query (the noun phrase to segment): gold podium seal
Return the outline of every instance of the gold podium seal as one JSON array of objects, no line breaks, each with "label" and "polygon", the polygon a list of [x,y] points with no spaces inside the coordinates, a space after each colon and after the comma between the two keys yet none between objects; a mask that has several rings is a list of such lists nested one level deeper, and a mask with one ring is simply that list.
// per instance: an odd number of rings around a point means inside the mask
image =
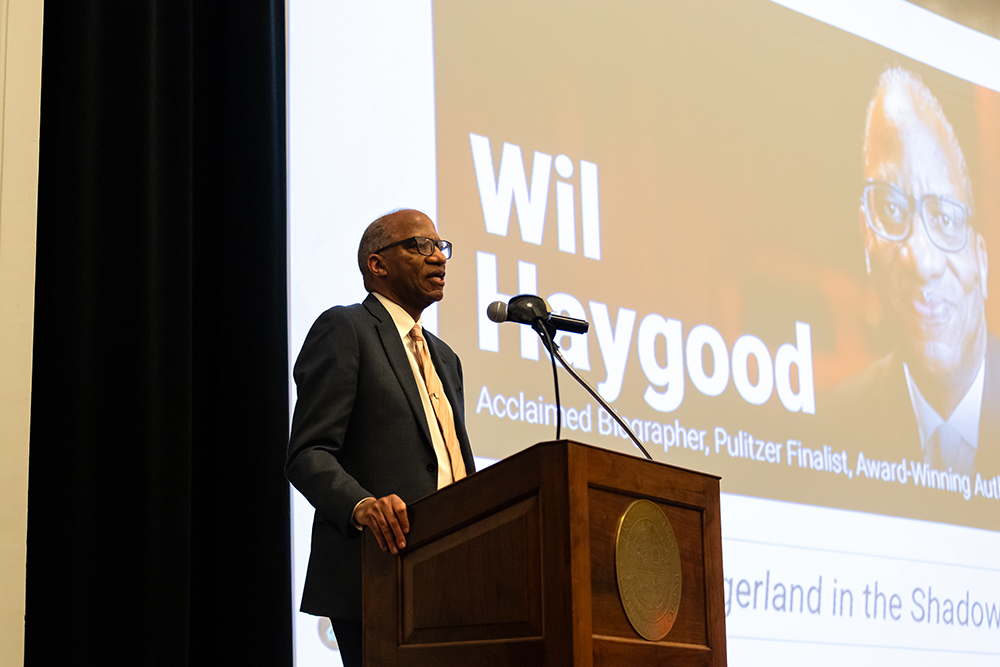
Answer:
[{"label": "gold podium seal", "polygon": [[680,556],[677,543],[669,520],[657,505],[647,500],[639,500],[632,503],[621,517],[616,536],[615,559],[619,593],[627,618],[640,636],[651,641],[658,641],[667,635],[676,620],[680,604],[682,582]]}]

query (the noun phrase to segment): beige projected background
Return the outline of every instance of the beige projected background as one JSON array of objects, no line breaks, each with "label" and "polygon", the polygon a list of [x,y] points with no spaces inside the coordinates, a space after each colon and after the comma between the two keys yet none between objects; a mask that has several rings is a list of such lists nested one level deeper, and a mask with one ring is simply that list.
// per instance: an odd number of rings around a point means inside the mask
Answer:
[{"label": "beige projected background", "polygon": [[[938,98],[964,149],[976,196],[978,227],[996,259],[1000,169],[1000,96],[773,4],[682,1],[603,6],[564,2],[469,3],[450,0],[434,2],[439,230],[457,248],[448,268],[448,294],[439,314],[441,335],[463,354],[468,426],[478,455],[499,458],[556,435],[554,424],[531,423],[530,402],[554,402],[549,361],[521,359],[519,325],[501,325],[497,352],[480,350],[478,252],[495,257],[498,292],[517,295],[519,262],[535,266],[538,295],[568,294],[581,304],[592,327],[585,341],[590,368],[581,372],[595,386],[609,376],[595,328],[592,302],[606,306],[612,331],[625,308],[635,313],[621,390],[613,406],[631,420],[636,419],[656,459],[720,474],[727,492],[1000,529],[1000,499],[934,488],[858,475],[860,454],[885,463],[920,460],[919,443],[888,458],[878,442],[840,438],[824,409],[826,392],[892,350],[894,344],[867,278],[858,222],[864,116],[875,82],[886,66],[900,65],[918,74]],[[798,346],[796,321],[809,324],[815,414],[787,410],[775,389],[763,405],[750,404],[734,387],[733,372],[720,396],[707,396],[693,386],[685,363],[683,400],[671,412],[656,411],[642,398],[651,382],[640,358],[640,325],[650,314],[680,322],[683,342],[697,325],[708,325],[722,336],[729,357],[741,335],[759,337],[773,360],[781,345]],[[470,134],[489,139],[494,178],[500,173],[504,142],[519,146],[529,188],[535,151],[553,158],[541,246],[522,241],[518,205],[512,205],[507,236],[487,233]],[[562,404],[589,415],[589,429],[563,427],[562,436],[638,455],[627,439],[601,432],[596,403],[562,374]],[[583,162],[597,167],[600,221],[600,260],[583,256]],[[576,252],[559,251],[557,184],[572,185]],[[652,345],[657,366],[680,363],[660,335]],[[497,396],[516,399],[517,419],[490,413]],[[663,447],[681,429],[699,441],[698,447]],[[1000,331],[1000,309],[986,303],[990,331]],[[563,177],[556,171],[560,154],[572,162],[573,174]],[[798,364],[789,373],[792,391],[802,395]],[[1000,270],[989,274],[990,293],[1000,295]],[[752,356],[747,373],[751,385],[760,381]],[[751,453],[729,444],[752,436]],[[1000,469],[980,471],[984,483],[1000,474]],[[561,339],[567,349],[584,344]],[[820,454],[798,455],[802,447]]]}]

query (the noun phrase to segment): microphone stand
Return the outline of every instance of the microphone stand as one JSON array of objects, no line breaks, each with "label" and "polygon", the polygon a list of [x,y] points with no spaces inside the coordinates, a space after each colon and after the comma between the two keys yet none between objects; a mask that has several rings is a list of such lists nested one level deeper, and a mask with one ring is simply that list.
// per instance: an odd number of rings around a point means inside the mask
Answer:
[{"label": "microphone stand", "polygon": [[560,439],[561,423],[561,407],[559,395],[559,384],[555,360],[557,359],[563,367],[616,421],[625,431],[634,443],[649,461],[655,461],[631,428],[601,395],[567,363],[554,339],[556,329],[539,317],[530,326],[538,333],[552,360],[554,379],[557,414],[557,440]]}]

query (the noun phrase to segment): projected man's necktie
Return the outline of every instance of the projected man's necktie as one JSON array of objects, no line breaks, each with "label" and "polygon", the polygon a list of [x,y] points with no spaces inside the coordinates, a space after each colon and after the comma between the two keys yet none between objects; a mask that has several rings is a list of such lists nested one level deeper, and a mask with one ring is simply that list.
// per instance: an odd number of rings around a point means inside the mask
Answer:
[{"label": "projected man's necktie", "polygon": [[944,422],[932,435],[929,442],[928,456],[931,467],[937,470],[950,470],[963,474],[972,474],[974,470],[975,449],[964,440],[955,429]]},{"label": "projected man's necktie", "polygon": [[444,396],[443,389],[440,379],[434,367],[420,326],[415,324],[409,334],[414,344],[418,365],[425,381],[429,397],[441,430],[451,464],[454,482],[467,476],[455,428],[454,418],[450,405]]}]

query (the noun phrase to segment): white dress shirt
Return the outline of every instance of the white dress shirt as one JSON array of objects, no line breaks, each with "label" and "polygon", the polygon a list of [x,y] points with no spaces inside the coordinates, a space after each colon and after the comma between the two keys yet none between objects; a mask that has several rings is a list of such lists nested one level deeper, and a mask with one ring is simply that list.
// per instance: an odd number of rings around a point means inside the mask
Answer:
[{"label": "white dress shirt", "polygon": [[[454,482],[450,460],[445,442],[426,388],[426,384],[420,371],[415,354],[414,344],[409,335],[414,324],[420,324],[420,320],[415,321],[402,307],[379,293],[373,292],[391,316],[403,342],[418,389],[431,436],[438,466],[437,488],[440,489]],[[447,396],[442,396],[443,400],[447,402]]]}]

